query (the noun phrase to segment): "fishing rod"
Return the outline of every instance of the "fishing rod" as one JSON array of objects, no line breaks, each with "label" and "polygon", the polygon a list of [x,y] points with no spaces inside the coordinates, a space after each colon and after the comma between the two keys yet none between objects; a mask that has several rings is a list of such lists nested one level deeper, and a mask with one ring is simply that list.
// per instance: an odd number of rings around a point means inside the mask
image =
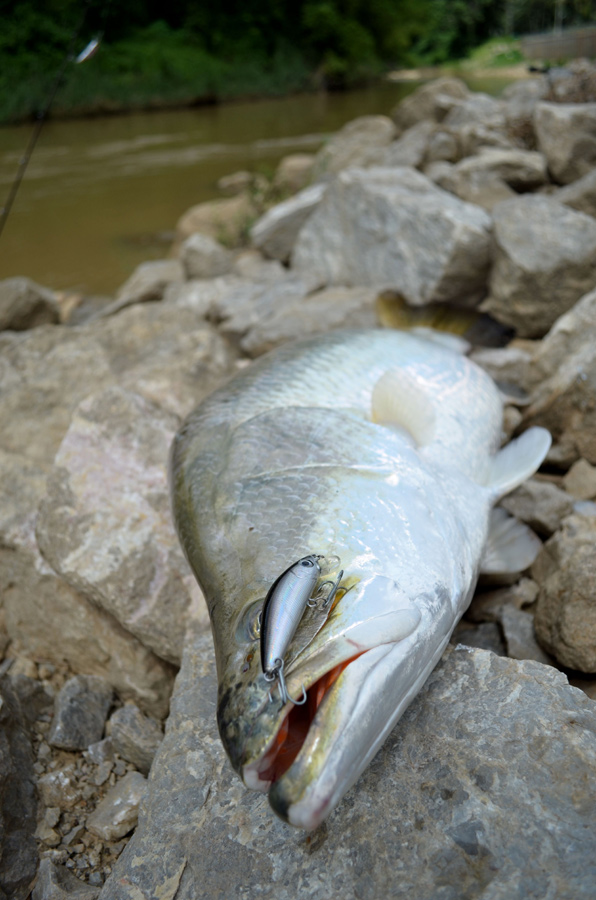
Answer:
[{"label": "fishing rod", "polygon": [[38,111],[35,124],[23,156],[19,159],[17,172],[8,194],[5,204],[0,210],[0,236],[1,236],[29,162],[38,140],[48,113],[63,79],[68,65],[72,62],[79,64],[91,58],[97,50],[101,42],[102,34],[99,34],[89,42],[83,50],[75,58],[74,48],[85,21],[91,1],[86,1],[80,21],[71,36],[68,49],[57,74],[45,105]]}]

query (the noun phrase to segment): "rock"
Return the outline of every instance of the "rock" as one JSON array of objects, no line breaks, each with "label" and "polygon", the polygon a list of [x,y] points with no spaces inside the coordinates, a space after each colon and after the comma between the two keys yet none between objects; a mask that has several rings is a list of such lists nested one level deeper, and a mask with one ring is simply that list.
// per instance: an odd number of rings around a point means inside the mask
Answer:
[{"label": "rock", "polygon": [[2,678],[0,683],[0,896],[9,900],[26,900],[37,869],[37,849],[34,835],[36,828],[37,800],[34,771],[34,760],[30,737],[22,723],[22,713],[18,699],[8,679]]},{"label": "rock", "polygon": [[205,234],[195,233],[185,240],[180,250],[180,260],[187,278],[210,279],[228,273],[232,267],[233,257],[230,251],[225,248],[214,239]]},{"label": "rock", "polygon": [[572,183],[565,186],[556,191],[552,196],[559,202],[576,210],[596,218],[596,168]]},{"label": "rock", "polygon": [[181,243],[193,233],[198,232],[205,234],[223,243],[227,246],[236,246],[257,212],[253,201],[247,192],[234,197],[201,203],[192,207],[181,217],[176,226],[177,242]]},{"label": "rock", "polygon": [[528,578],[522,578],[518,583],[490,591],[481,591],[476,593],[465,615],[466,620],[477,623],[486,622],[500,623],[502,619],[502,612],[505,607],[510,606],[516,609],[532,606],[536,601],[538,594],[538,587],[534,581]]},{"label": "rock", "polygon": [[105,680],[97,676],[77,675],[67,681],[56,697],[52,724],[48,738],[50,744],[64,750],[82,750],[101,739],[103,733],[108,712],[113,700],[113,690]]},{"label": "rock", "polygon": [[451,643],[456,645],[459,644],[469,647],[488,651],[500,656],[505,656],[506,652],[501,631],[497,624],[493,623],[470,624],[469,622],[462,620],[457,625],[451,638]]},{"label": "rock", "polygon": [[441,161],[447,161],[453,163],[457,161],[459,154],[458,143],[454,135],[448,131],[440,129],[436,129],[429,137],[426,155],[426,164]]},{"label": "rock", "polygon": [[437,126],[432,122],[422,121],[408,129],[396,140],[387,147],[379,152],[375,160],[375,165],[386,166],[405,166],[415,168],[421,167],[426,158],[432,136]]},{"label": "rock", "polygon": [[136,826],[139,812],[139,807],[146,793],[147,787],[146,779],[137,772],[129,772],[111,789],[93,813],[88,817],[86,825],[88,831],[105,841],[115,841],[129,833]]},{"label": "rock", "polygon": [[535,619],[536,634],[541,645],[563,665],[589,673],[596,673],[596,559],[594,553],[596,534],[596,519],[573,514],[564,521],[562,527],[545,545],[532,567],[532,573],[540,588]]},{"label": "rock", "polygon": [[110,316],[119,311],[134,304],[161,300],[167,286],[172,283],[180,282],[184,277],[184,272],[181,264],[178,260],[168,259],[147,262],[140,264],[130,277],[118,291],[114,302],[103,309],[98,315],[102,317]]},{"label": "rock", "polygon": [[32,894],[32,900],[97,900],[101,889],[86,884],[74,876],[67,868],[57,865],[48,858],[41,860],[36,884]]},{"label": "rock", "polygon": [[288,304],[272,312],[271,316],[264,317],[251,327],[240,342],[241,348],[252,357],[258,356],[287,341],[327,332],[339,328],[361,328],[378,327],[379,321],[376,309],[377,291],[370,288],[351,288],[338,287],[321,290],[308,296],[298,296]]},{"label": "rock", "polygon": [[564,478],[563,483],[566,491],[573,497],[579,500],[593,500],[596,496],[596,467],[593,466],[584,459],[579,459],[571,468]]},{"label": "rock", "polygon": [[475,129],[484,128],[487,132],[496,131],[502,136],[505,130],[505,107],[503,102],[487,94],[479,92],[474,92],[452,106],[444,120],[443,125],[456,133],[469,126]]},{"label": "rock", "polygon": [[562,519],[572,513],[573,499],[567,493],[551,483],[534,479],[530,479],[510,494],[503,498],[500,505],[517,518],[526,523],[541,536],[550,537],[560,526]]},{"label": "rock", "polygon": [[254,327],[259,328],[273,317],[282,314],[285,309],[305,297],[309,287],[301,278],[293,276],[279,283],[265,284],[242,285],[234,291],[222,295],[212,310],[212,316],[219,321],[219,329],[229,340],[240,343],[244,335]]},{"label": "rock", "polygon": [[15,668],[14,663],[10,671],[9,680],[15,695],[17,697],[21,714],[24,719],[30,726],[43,716],[48,716],[53,712],[54,702],[53,694],[35,677],[19,674],[14,674]]},{"label": "rock", "polygon": [[109,762],[113,764],[115,750],[113,741],[111,737],[107,737],[99,741],[91,744],[87,748],[86,755],[94,764],[99,766]]},{"label": "rock", "polygon": [[306,187],[309,183],[311,179],[316,158],[314,154],[302,153],[291,154],[282,158],[277,167],[273,180],[273,187],[280,191],[287,191],[291,193],[295,193]]},{"label": "rock", "polygon": [[[55,467],[48,484],[48,494],[40,506],[36,536],[42,554],[62,579],[117,619],[121,625],[164,660],[179,661],[189,605],[202,603],[174,532],[171,518],[166,469],[169,448],[180,420],[137,395],[116,387],[88,397],[76,410],[69,429],[56,456]],[[202,616],[206,625],[206,609]]]},{"label": "rock", "polygon": [[480,169],[469,173],[460,171],[458,166],[449,166],[449,168],[433,169],[426,172],[438,186],[454,194],[462,200],[480,207],[490,212],[496,204],[516,196],[515,192],[508,186],[497,173]]},{"label": "rock", "polygon": [[114,618],[95,606],[59,578],[44,562],[38,553],[0,549],[0,590],[3,595],[8,633],[13,641],[21,641],[36,658],[62,663],[66,661],[74,672],[103,676],[123,699],[132,699],[144,710],[159,717],[166,715],[174,677],[174,668],[161,660],[123,629]]},{"label": "rock", "polygon": [[563,184],[573,182],[589,173],[596,165],[596,103],[575,104],[551,103],[540,102],[535,108],[535,126],[539,150],[545,154],[553,180]]},{"label": "rock", "polygon": [[251,248],[243,251],[237,255],[233,268],[233,273],[243,279],[262,284],[271,284],[280,282],[287,278],[287,271],[279,261],[267,259],[256,249]]},{"label": "rock", "polygon": [[226,176],[219,178],[217,184],[218,189],[228,196],[235,196],[251,188],[254,177],[253,173],[245,170],[241,170]]},{"label": "rock", "polygon": [[327,144],[316,154],[312,174],[314,180],[327,180],[332,176],[349,167],[364,166],[374,163],[378,152],[389,145],[396,135],[395,127],[389,117],[378,115],[360,117],[351,121],[329,140]]},{"label": "rock", "polygon": [[456,78],[447,77],[437,79],[419,88],[400,102],[391,113],[391,117],[399,129],[403,131],[424,120],[430,120],[436,122],[441,122],[453,106],[469,97],[469,92],[464,82]]},{"label": "rock", "polygon": [[459,149],[459,157],[472,157],[484,151],[497,149],[506,150],[516,149],[512,140],[505,132],[507,124],[499,117],[493,125],[490,120],[485,124],[475,121],[473,117],[468,123],[452,129],[452,133],[456,137]]},{"label": "rock", "polygon": [[341,173],[329,187],[321,204],[300,232],[292,258],[293,269],[322,286],[334,284],[375,286],[395,289],[412,305],[422,305],[434,301],[458,300],[459,304],[474,304],[483,293],[489,265],[489,216],[478,208],[464,203],[436,187],[424,176],[412,169],[373,168],[368,170],[354,169]]},{"label": "rock", "polygon": [[210,639],[205,636],[188,643],[174,696],[168,731],[154,762],[144,816],[101,892],[101,900],[123,900],[170,895],[182,900],[197,897],[259,896],[263,900],[292,900],[299,894],[329,900],[338,896],[412,898],[505,896],[510,900],[551,896],[561,900],[590,899],[596,875],[592,825],[596,811],[596,800],[588,787],[596,776],[596,707],[583,693],[568,686],[565,676],[548,666],[505,659],[480,650],[450,649],[364,774],[321,828],[310,834],[288,828],[273,815],[263,795],[246,790],[226,760],[216,730],[214,710],[216,691]]},{"label": "rock", "polygon": [[522,347],[514,344],[505,347],[491,348],[482,347],[474,349],[470,356],[476,364],[480,366],[499,384],[511,384],[525,390],[531,381],[530,369],[532,361],[532,354]]},{"label": "rock", "polygon": [[493,209],[494,263],[490,280],[490,294],[481,308],[499,321],[515,328],[520,337],[542,337],[555,321],[596,284],[596,220],[574,211],[546,196],[526,195],[499,204]]},{"label": "rock", "polygon": [[154,756],[163,738],[163,734],[159,723],[147,717],[134,704],[128,704],[114,712],[110,719],[111,737],[114,749],[124,759],[132,763],[144,775],[148,774]]},{"label": "rock", "polygon": [[327,188],[327,184],[321,183],[306,188],[289,199],[269,209],[253,226],[250,233],[253,244],[267,256],[284,262],[288,260],[292,251],[299,231],[320,203]]},{"label": "rock", "polygon": [[558,457],[548,454],[554,463],[568,468],[579,456],[596,465],[596,407],[594,400],[596,393],[596,290],[587,294],[565,315],[560,318],[537,348],[532,364],[538,383],[532,398],[532,403],[524,412],[524,425],[541,424],[550,430],[555,442],[554,450],[558,451]]},{"label": "rock", "polygon": [[454,173],[455,177],[459,176],[464,180],[482,172],[495,175],[516,191],[531,191],[545,183],[547,179],[546,162],[544,157],[541,153],[517,149],[485,149],[476,156],[472,156],[464,159],[455,166]]},{"label": "rock", "polygon": [[549,88],[549,98],[559,103],[585,104],[596,100],[596,67],[588,59],[572,59],[565,67],[552,67],[548,70],[547,77]]},{"label": "rock", "polygon": [[81,798],[75,774],[74,766],[70,764],[50,772],[40,778],[38,782],[39,791],[45,806],[56,807],[62,810],[72,809]]},{"label": "rock", "polygon": [[27,278],[21,277],[15,277],[0,281],[0,331],[8,329],[16,331],[21,331],[45,324],[58,323],[60,318],[59,313],[59,307],[54,293]]},{"label": "rock", "polygon": [[507,648],[507,655],[511,658],[519,660],[533,660],[546,665],[552,665],[552,660],[542,649],[537,642],[534,631],[534,618],[532,614],[518,609],[511,605],[507,605],[503,608],[500,619]]},{"label": "rock", "polygon": [[543,74],[539,76],[517,80],[507,86],[501,94],[501,99],[505,100],[508,104],[526,104],[534,106],[541,100],[545,99],[549,89],[548,80]]}]

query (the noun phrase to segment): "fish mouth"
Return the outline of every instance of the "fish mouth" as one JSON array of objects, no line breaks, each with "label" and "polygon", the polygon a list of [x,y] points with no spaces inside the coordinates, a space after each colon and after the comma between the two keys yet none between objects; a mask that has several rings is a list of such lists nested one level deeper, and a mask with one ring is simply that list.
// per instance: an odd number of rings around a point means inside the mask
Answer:
[{"label": "fish mouth", "polygon": [[303,706],[286,705],[264,750],[254,759],[245,759],[240,771],[247,787],[268,793],[271,807],[280,818],[291,825],[308,830],[316,828],[330,813],[368,765],[438,661],[448,641],[453,625],[447,605],[432,598],[423,599],[420,607],[394,610],[394,623],[401,618],[401,634],[396,626],[391,634],[384,621],[385,642],[377,629],[377,642],[356,648],[322,672],[314,672],[310,679],[306,677],[308,659],[287,677],[290,696],[299,696],[302,682],[307,688],[307,699]]}]

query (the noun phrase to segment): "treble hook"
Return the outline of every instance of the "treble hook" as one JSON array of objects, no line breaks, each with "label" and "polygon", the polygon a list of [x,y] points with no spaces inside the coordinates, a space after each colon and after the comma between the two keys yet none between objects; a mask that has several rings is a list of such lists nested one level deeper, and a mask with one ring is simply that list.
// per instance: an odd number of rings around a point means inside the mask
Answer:
[{"label": "treble hook", "polygon": [[[299,700],[295,700],[289,695],[286,684],[285,678],[283,673],[284,663],[283,659],[277,658],[274,664],[274,668],[264,674],[267,681],[279,680],[281,699],[284,704],[290,702],[295,705],[304,705],[307,699],[307,695],[303,684],[302,687],[302,698]],[[269,693],[269,699],[272,703],[271,693]]]}]

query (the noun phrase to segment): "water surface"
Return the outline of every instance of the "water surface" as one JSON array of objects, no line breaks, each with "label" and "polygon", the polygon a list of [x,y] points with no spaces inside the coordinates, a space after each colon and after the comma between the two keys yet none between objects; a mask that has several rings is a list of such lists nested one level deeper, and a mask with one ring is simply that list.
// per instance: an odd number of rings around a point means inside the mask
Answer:
[{"label": "water surface", "polygon": [[[314,94],[179,110],[46,123],[0,241],[0,279],[23,274],[55,289],[111,294],[141,261],[166,256],[175,222],[191,205],[221,196],[215,184],[220,177],[243,168],[272,175],[278,160],[290,152],[315,151],[328,135],[355,117],[366,114],[388,114],[396,103],[419,85],[411,83],[383,83],[350,93]],[[31,131],[31,125],[0,129],[0,192],[7,193]],[[472,87],[495,92],[504,85],[496,82]]]}]

